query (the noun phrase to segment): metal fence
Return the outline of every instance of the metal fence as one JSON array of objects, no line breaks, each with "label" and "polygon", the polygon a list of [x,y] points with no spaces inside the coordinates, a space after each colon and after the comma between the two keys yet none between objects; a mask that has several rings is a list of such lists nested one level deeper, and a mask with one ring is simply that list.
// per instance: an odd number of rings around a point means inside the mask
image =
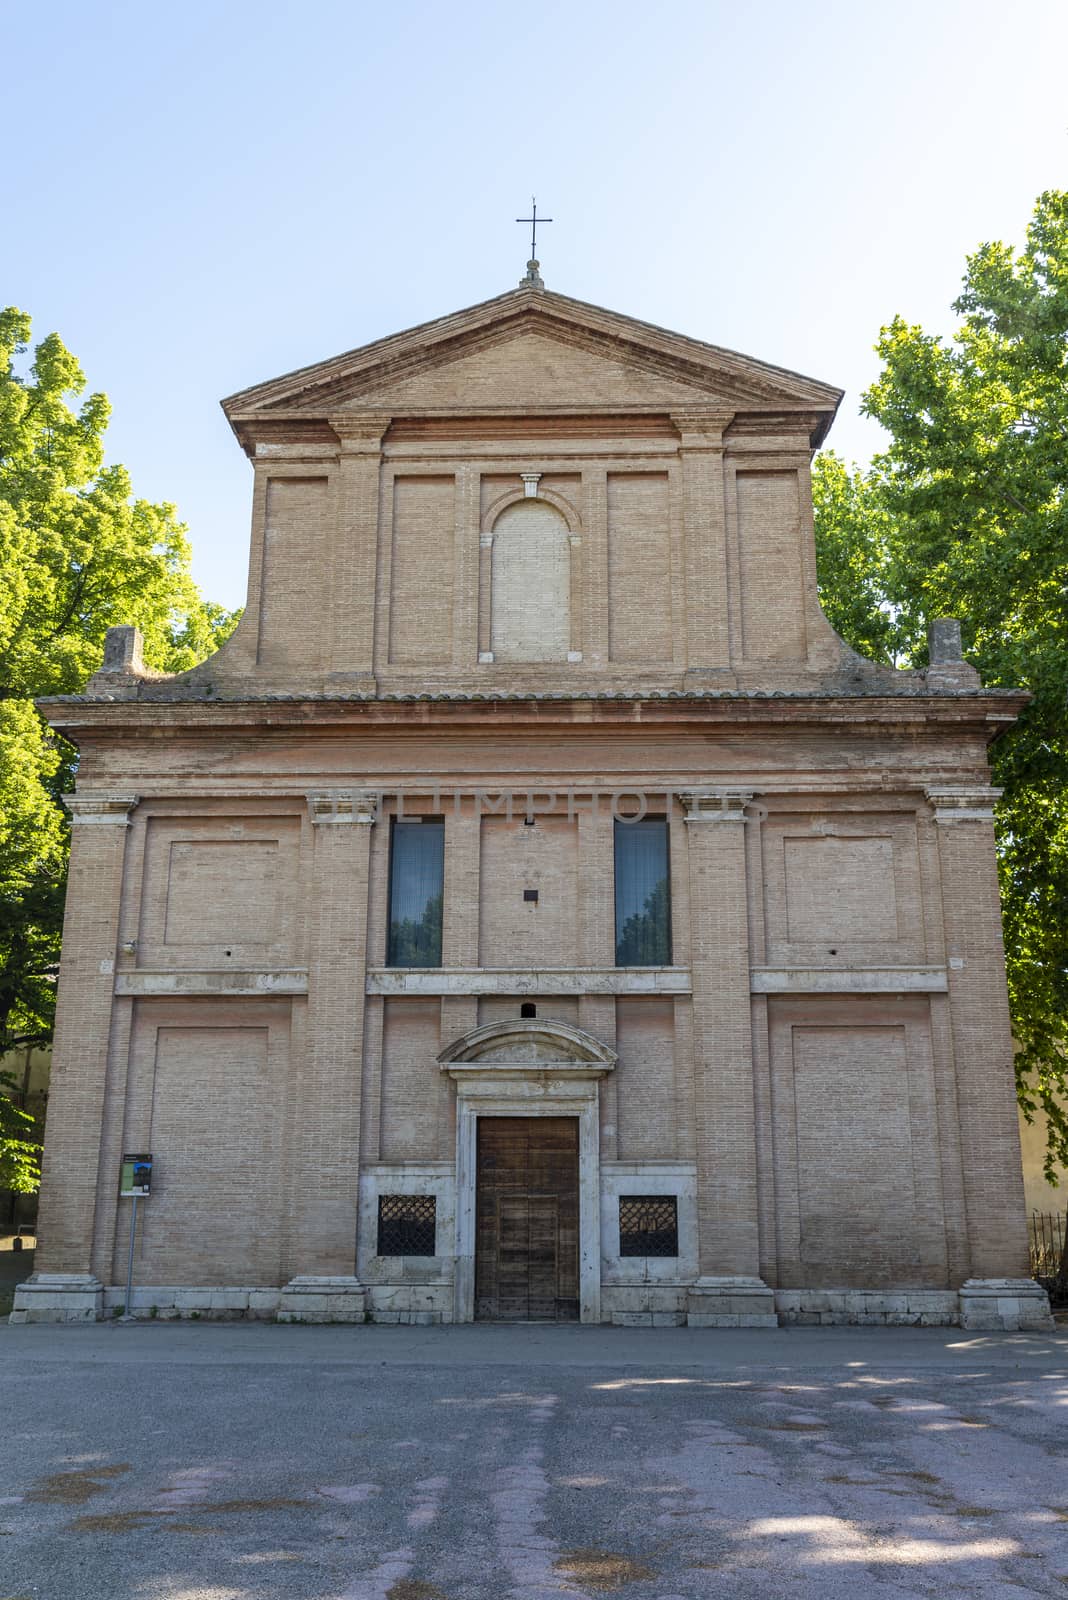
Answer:
[{"label": "metal fence", "polygon": [[1049,1214],[1033,1212],[1029,1221],[1031,1275],[1046,1288],[1054,1305],[1068,1305],[1068,1212]]}]

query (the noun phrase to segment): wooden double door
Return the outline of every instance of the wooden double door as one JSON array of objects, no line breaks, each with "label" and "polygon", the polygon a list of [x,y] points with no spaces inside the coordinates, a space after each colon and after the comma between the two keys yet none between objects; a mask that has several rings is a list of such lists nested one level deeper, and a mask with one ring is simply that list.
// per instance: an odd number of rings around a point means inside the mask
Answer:
[{"label": "wooden double door", "polygon": [[579,1321],[579,1166],[578,1119],[573,1117],[482,1117],[478,1122],[476,1212],[475,1318],[514,1321]]}]

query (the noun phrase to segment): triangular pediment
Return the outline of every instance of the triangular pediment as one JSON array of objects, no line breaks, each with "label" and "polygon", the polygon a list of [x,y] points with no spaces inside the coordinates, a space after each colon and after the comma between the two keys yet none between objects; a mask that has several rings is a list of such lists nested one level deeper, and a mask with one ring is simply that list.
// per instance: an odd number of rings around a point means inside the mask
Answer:
[{"label": "triangular pediment", "polygon": [[[352,394],[348,404],[406,410],[439,409],[461,400],[465,407],[483,409],[565,406],[607,408],[618,406],[680,404],[710,397],[707,387],[686,382],[636,360],[622,360],[528,323],[480,341],[476,348],[457,352],[393,381],[383,376]],[[726,403],[728,396],[718,386],[714,397]]]},{"label": "triangular pediment", "polygon": [[832,415],[841,397],[838,390],[812,379],[544,290],[521,288],[492,300],[236,394],[222,404],[233,424],[257,417],[322,417],[350,410],[380,409],[401,413],[462,409],[589,408],[632,410],[696,403],[748,411],[807,410]]}]

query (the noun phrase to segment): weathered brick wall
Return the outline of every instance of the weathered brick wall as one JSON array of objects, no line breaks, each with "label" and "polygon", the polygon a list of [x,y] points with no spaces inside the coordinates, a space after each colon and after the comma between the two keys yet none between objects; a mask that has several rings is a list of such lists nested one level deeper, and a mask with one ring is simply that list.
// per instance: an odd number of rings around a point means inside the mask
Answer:
[{"label": "weathered brick wall", "polygon": [[[563,816],[538,816],[534,825],[528,827],[522,817],[484,817],[481,823],[479,946],[481,965],[497,967],[579,964],[577,908],[578,823]],[[525,890],[538,892],[537,903],[524,900]]]},{"label": "weathered brick wall", "polygon": [[[227,408],[256,467],[248,610],[232,642],[200,670],[141,703],[78,706],[55,721],[79,740],[85,826],[76,829],[47,1150],[40,1266],[120,1275],[127,1213],[114,1192],[122,1149],[153,1147],[159,1170],[138,1271],[193,1282],[275,1283],[297,1274],[353,1271],[359,1177],[395,1182],[407,1163],[446,1197],[456,1145],[455,1085],[438,1069],[438,1051],[482,1023],[517,1016],[525,998],[619,1052],[599,1087],[600,1153],[617,1183],[645,1172],[685,1184],[686,1259],[703,1277],[763,1275],[781,1287],[947,1284],[1026,1269],[993,841],[981,800],[989,732],[1012,711],[971,697],[928,696],[845,657],[817,604],[808,462],[838,399],[827,387],[555,297],[520,294],[236,398]],[[612,816],[590,793],[639,792],[670,816],[673,972],[666,983],[614,971]],[[390,817],[445,814],[443,971],[386,972]],[[480,814],[477,792],[515,794],[512,818]],[[386,795],[377,821],[361,800]]]},{"label": "weathered brick wall", "polygon": [[[392,533],[389,572],[389,663],[401,666],[443,664],[451,661],[452,648],[455,529],[455,477],[397,477],[392,484]],[[361,530],[361,537],[369,537],[369,530]]]}]

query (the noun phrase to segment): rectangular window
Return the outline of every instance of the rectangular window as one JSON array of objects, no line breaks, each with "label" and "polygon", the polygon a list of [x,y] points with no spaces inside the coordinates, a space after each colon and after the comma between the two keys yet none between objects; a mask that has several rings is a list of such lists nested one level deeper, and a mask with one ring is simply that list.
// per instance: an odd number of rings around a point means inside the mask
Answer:
[{"label": "rectangular window", "polygon": [[615,820],[615,962],[618,967],[671,965],[671,924],[668,823],[665,817],[647,817],[637,821]]},{"label": "rectangular window", "polygon": [[432,1195],[380,1195],[378,1202],[377,1254],[381,1256],[433,1256],[436,1252],[436,1197]]},{"label": "rectangular window", "polygon": [[444,821],[440,818],[416,818],[392,821],[387,965],[398,967],[439,967],[442,962],[442,932],[444,853]]},{"label": "rectangular window", "polygon": [[676,1196],[620,1196],[619,1214],[620,1257],[678,1257],[678,1243],[677,1202]]}]

